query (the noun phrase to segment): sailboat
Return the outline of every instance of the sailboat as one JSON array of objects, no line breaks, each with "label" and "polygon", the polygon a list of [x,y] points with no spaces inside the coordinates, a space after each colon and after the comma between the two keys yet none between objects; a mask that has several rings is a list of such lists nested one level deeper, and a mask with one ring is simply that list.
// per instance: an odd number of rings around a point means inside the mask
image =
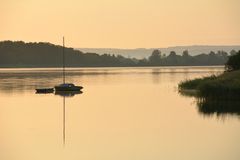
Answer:
[{"label": "sailboat", "polygon": [[54,87],[56,92],[62,91],[66,92],[64,91],[71,91],[69,92],[74,91],[79,91],[84,87],[80,86],[76,86],[72,83],[66,83],[65,80],[65,45],[64,36],[63,38],[63,72],[62,70],[63,74],[63,83]]}]

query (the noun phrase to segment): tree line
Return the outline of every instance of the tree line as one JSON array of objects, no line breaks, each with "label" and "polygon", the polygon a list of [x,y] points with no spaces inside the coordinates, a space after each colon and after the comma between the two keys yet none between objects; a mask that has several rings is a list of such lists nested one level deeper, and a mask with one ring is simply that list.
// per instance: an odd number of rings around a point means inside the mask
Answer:
[{"label": "tree line", "polygon": [[[119,55],[107,54],[100,55],[96,53],[84,53],[80,51],[73,48],[65,48],[65,61],[67,67],[110,67],[145,66],[193,66],[216,65],[223,65],[227,62],[229,58],[229,54],[233,55],[237,54],[237,51],[233,50],[229,53],[222,51],[215,52],[205,53],[195,56],[191,56],[186,49],[180,56],[175,51],[171,51],[169,55],[162,54],[160,50],[154,50],[151,55],[147,58],[141,59],[131,58],[127,58],[123,56]],[[22,41],[2,41],[0,44],[0,67],[61,67],[63,61],[62,46],[42,42],[38,43],[26,43]]]}]

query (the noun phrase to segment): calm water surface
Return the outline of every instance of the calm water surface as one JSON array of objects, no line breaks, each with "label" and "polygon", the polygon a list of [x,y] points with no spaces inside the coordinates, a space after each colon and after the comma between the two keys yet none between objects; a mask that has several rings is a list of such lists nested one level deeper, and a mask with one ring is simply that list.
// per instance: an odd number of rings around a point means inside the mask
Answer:
[{"label": "calm water surface", "polygon": [[[62,82],[62,74],[60,69],[0,69],[0,142],[0,160],[6,160],[81,160],[179,160],[240,160],[240,116],[236,114],[216,114],[206,115],[198,110],[195,98],[187,97],[180,95],[177,90],[178,82],[188,79],[223,73],[223,67],[154,67],[152,68],[82,68],[68,69],[67,76],[67,81],[84,86],[83,93],[70,97],[52,94],[35,94],[35,87],[51,87]],[[63,113],[65,103],[65,131],[63,131]],[[65,132],[65,147],[63,140]]]}]

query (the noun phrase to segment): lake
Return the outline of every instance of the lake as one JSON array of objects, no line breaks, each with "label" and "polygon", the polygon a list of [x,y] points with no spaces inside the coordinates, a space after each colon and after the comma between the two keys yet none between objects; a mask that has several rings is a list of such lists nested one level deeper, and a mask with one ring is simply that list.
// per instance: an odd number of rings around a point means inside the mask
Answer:
[{"label": "lake", "polygon": [[62,83],[62,70],[54,68],[50,69],[43,68],[35,69],[0,69],[0,98],[1,102],[0,109],[0,160],[81,160],[166,160],[240,160],[240,115],[236,113],[206,114],[199,109],[195,98],[181,95],[178,91],[177,84],[183,80],[223,73],[224,67],[141,67],[139,68],[67,68],[67,81],[84,87],[82,94],[64,96],[52,94],[35,94],[35,88],[42,87],[50,87]]}]

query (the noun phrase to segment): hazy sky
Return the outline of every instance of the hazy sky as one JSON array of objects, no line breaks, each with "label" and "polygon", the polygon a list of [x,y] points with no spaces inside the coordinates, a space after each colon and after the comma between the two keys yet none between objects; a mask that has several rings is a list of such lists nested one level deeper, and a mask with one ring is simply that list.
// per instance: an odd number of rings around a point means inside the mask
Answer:
[{"label": "hazy sky", "polygon": [[208,44],[223,45],[240,44],[240,0],[0,0],[0,18],[1,22],[0,35],[0,40],[18,40],[39,42],[40,41],[50,42],[56,44],[61,44],[62,38],[65,34],[67,46],[75,47],[126,48],[140,48],[163,47],[179,45]]}]

